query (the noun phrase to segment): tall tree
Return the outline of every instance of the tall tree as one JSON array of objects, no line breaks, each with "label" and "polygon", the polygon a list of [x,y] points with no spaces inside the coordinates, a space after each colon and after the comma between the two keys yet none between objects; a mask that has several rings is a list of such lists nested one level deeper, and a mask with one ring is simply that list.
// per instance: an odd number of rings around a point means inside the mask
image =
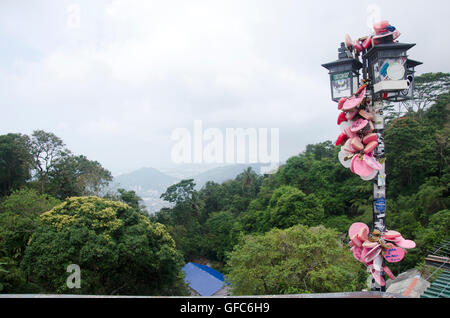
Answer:
[{"label": "tall tree", "polygon": [[200,199],[199,194],[195,189],[195,184],[193,179],[185,179],[176,184],[170,186],[160,197],[166,201],[173,203],[178,210],[182,209],[186,211],[197,220],[200,215],[200,211],[205,203]]},{"label": "tall tree", "polygon": [[61,138],[52,133],[46,132],[42,130],[37,130],[33,132],[31,139],[31,151],[33,158],[33,167],[35,170],[37,178],[40,184],[40,189],[41,193],[45,192],[46,185],[48,181],[49,173],[59,159],[64,155],[70,153],[66,148]]},{"label": "tall tree", "polygon": [[24,185],[30,177],[30,170],[32,158],[30,152],[30,140],[28,136],[19,134],[10,133],[10,134],[0,136],[0,196],[6,196],[13,190],[17,189]]},{"label": "tall tree", "polygon": [[437,98],[441,95],[449,92],[450,88],[450,73],[436,72],[438,73],[425,73],[415,77],[414,82],[414,99],[398,102],[384,101],[385,122],[389,122],[394,119],[406,116],[414,120],[422,121],[424,119],[424,115],[427,109],[436,102]]},{"label": "tall tree", "polygon": [[100,162],[88,160],[87,157],[82,155],[76,156],[69,154],[62,154],[54,163],[52,168],[48,174],[48,188],[49,192],[61,199],[64,199],[71,196],[85,196],[94,195],[98,196],[107,184],[112,180],[112,176],[110,172],[101,166]]},{"label": "tall tree", "polygon": [[423,117],[425,110],[429,108],[432,104],[436,102],[437,98],[441,95],[449,92],[450,88],[450,73],[436,72],[438,73],[426,73],[416,77],[415,80],[415,97],[411,105],[414,108],[409,110],[409,113],[416,114],[415,118],[416,117],[421,120]]},{"label": "tall tree", "polygon": [[187,201],[191,201],[193,197],[195,190],[195,184],[193,179],[187,179],[179,182],[179,183],[169,186],[165,192],[159,196],[164,200],[174,204],[178,204],[183,203]]},{"label": "tall tree", "polygon": [[136,192],[132,190],[127,191],[127,190],[120,188],[116,191],[119,193],[119,199],[123,202],[127,204],[131,207],[144,214],[144,215],[148,215],[148,212],[144,206],[142,198],[136,194]]}]

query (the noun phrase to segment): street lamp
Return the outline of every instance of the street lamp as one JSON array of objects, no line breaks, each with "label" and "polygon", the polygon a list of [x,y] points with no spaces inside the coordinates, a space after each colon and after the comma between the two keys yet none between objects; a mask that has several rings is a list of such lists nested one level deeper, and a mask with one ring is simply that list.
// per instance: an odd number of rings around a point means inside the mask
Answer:
[{"label": "street lamp", "polygon": [[373,93],[375,94],[383,92],[399,92],[408,89],[407,74],[407,50],[416,45],[396,42],[374,45],[363,57],[364,59],[368,61],[368,69],[369,77],[371,78],[373,87]]},{"label": "street lamp", "polygon": [[351,52],[346,47],[344,43],[341,43],[341,46],[338,50],[338,60],[321,65],[329,70],[330,78],[332,101],[338,102],[340,98],[350,96],[357,91],[359,84],[359,69],[361,69],[363,65],[358,60],[353,58]]},{"label": "street lamp", "polygon": [[[372,246],[376,237],[389,233],[386,228],[386,184],[384,130],[383,99],[396,102],[413,99],[414,81],[414,68],[423,63],[409,59],[406,52],[416,44],[394,42],[399,34],[386,20],[374,25],[374,30],[378,30],[377,35],[359,39],[353,46],[346,36],[346,44],[342,43],[339,49],[339,60],[321,65],[329,70],[332,100],[339,103],[338,108],[341,112],[338,119],[342,132],[336,144],[343,145],[339,157],[342,164],[364,180],[372,180],[373,186],[373,220],[372,233],[369,242],[363,232],[354,233],[351,243],[358,245],[354,237],[358,237],[363,241],[368,242],[365,246]],[[386,291],[384,277],[386,268],[383,264],[383,258],[378,258],[377,263],[370,264],[367,257],[363,260],[372,274],[373,280],[372,290]],[[359,71],[361,67],[364,80],[364,84],[359,87]],[[356,57],[362,52],[362,64]],[[354,256],[361,261],[361,256],[354,252]]]}]

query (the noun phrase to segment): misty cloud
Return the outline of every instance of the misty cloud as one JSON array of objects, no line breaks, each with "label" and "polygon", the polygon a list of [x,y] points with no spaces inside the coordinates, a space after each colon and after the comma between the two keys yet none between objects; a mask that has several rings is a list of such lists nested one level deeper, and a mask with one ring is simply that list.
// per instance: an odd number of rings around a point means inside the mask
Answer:
[{"label": "misty cloud", "polygon": [[192,126],[195,119],[203,120],[205,126],[221,129],[230,127],[279,128],[281,161],[301,152],[307,144],[336,138],[336,106],[330,99],[327,71],[319,65],[337,58],[337,48],[347,32],[354,38],[370,33],[367,24],[370,3],[379,6],[382,19],[387,19],[402,32],[401,41],[418,43],[411,51],[412,58],[423,61],[418,73],[449,70],[447,33],[450,28],[447,1],[424,2],[420,1],[347,1],[341,2],[261,1],[41,1],[37,2],[1,1],[0,8],[0,89],[2,114],[0,118],[1,133],[15,132],[30,133],[35,129],[52,131],[63,139],[71,150],[99,161],[115,174],[131,171],[143,166],[157,167],[170,163],[172,142],[170,138],[173,129]]}]

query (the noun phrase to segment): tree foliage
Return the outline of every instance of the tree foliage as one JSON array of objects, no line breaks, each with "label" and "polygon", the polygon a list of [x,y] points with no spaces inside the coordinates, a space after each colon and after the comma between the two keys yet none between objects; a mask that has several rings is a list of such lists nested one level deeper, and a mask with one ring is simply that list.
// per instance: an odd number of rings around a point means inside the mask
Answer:
[{"label": "tree foliage", "polygon": [[36,173],[36,176],[39,182],[41,193],[45,192],[49,174],[53,168],[55,163],[63,156],[69,152],[65,147],[65,145],[61,138],[50,132],[46,132],[42,130],[35,130],[31,137],[31,153],[33,158],[32,162],[32,166]]},{"label": "tree foliage", "polygon": [[28,136],[20,134],[9,133],[9,134],[0,136],[0,196],[5,196],[9,194],[14,190],[24,186],[30,177],[30,169],[32,158],[30,152],[30,140]]},{"label": "tree foliage", "polygon": [[35,130],[31,136],[15,134],[0,135],[0,197],[5,197],[13,191],[25,186],[34,187],[42,194],[46,193],[61,199],[73,196],[100,195],[112,179],[111,173],[98,162],[89,160],[85,155],[73,155],[70,150],[66,148],[62,139],[52,133],[41,130]]},{"label": "tree foliage", "polygon": [[204,246],[205,255],[209,258],[224,262],[226,257],[227,253],[231,252],[239,237],[239,232],[237,228],[235,228],[235,220],[232,213],[228,211],[221,212],[214,212],[209,215],[209,217],[205,223],[205,237],[204,241],[206,246]]},{"label": "tree foliage", "polygon": [[423,118],[424,113],[431,105],[437,101],[437,98],[442,95],[450,92],[450,73],[436,72],[438,73],[425,73],[419,76],[415,77],[414,82],[415,85],[414,90],[415,99],[409,104],[412,107],[408,109],[408,114],[419,119]]},{"label": "tree foliage", "polygon": [[81,269],[81,288],[74,292],[85,294],[106,294],[171,295],[184,293],[181,270],[182,258],[175,248],[175,244],[163,225],[158,223],[152,223],[142,215],[127,205],[117,201],[110,201],[96,197],[73,197],[41,215],[41,224],[31,238],[21,266],[31,280],[38,283],[46,292],[73,293],[66,284],[67,274],[66,269],[69,264],[78,264]]},{"label": "tree foliage", "polygon": [[44,212],[48,211],[56,205],[60,203],[60,201],[46,194],[39,194],[36,190],[24,188],[20,190],[15,191],[2,202],[0,204],[0,248],[3,248],[9,256],[16,260],[21,260],[27,243],[30,237],[39,225],[39,216]]},{"label": "tree foliage", "polygon": [[323,227],[310,227],[299,225],[284,230],[274,229],[263,235],[251,235],[245,236],[232,252],[228,264],[229,268],[227,276],[230,282],[235,295],[263,295],[301,293],[311,292],[315,293],[359,290],[364,286],[365,276],[364,272],[347,250],[339,241],[337,232]]},{"label": "tree foliage", "polygon": [[283,228],[287,228],[297,224],[303,224],[309,226],[315,226],[321,224],[324,216],[323,208],[317,197],[313,194],[306,195],[299,189],[289,186],[283,186],[275,190],[269,203],[271,227]]},{"label": "tree foliage", "polygon": [[41,194],[33,189],[24,188],[15,191],[0,203],[0,263],[3,263],[4,270],[0,272],[0,283],[2,286],[2,292],[11,293],[39,292],[39,288],[27,281],[25,275],[21,270],[19,265],[23,258],[29,239],[39,225],[39,218],[40,214],[51,209],[61,201],[46,194]]},{"label": "tree foliage", "polygon": [[112,176],[110,172],[101,166],[101,164],[96,161],[88,160],[84,155],[76,156],[70,154],[66,154],[57,159],[48,174],[48,178],[49,188],[47,192],[51,193],[62,199],[73,196],[78,196],[99,195],[102,191],[112,179]]}]

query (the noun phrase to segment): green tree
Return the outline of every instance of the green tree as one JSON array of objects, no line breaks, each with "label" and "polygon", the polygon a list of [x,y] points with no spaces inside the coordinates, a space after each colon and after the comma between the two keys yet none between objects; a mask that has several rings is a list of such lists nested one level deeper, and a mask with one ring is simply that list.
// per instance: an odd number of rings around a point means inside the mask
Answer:
[{"label": "green tree", "polygon": [[324,219],[324,226],[331,229],[335,229],[339,232],[343,233],[347,232],[349,228],[353,222],[345,215],[341,215],[337,216],[331,216]]},{"label": "green tree", "polygon": [[142,204],[143,201],[141,197],[137,195],[135,191],[132,190],[128,191],[124,189],[120,188],[116,191],[118,191],[120,200],[136,210],[141,211],[143,212],[145,209]]},{"label": "green tree", "polygon": [[273,227],[270,221],[270,210],[266,208],[260,208],[256,206],[259,202],[255,199],[250,205],[248,211],[243,212],[237,219],[243,231],[248,234],[251,233],[264,233],[268,231]]},{"label": "green tree", "polygon": [[88,160],[84,155],[76,156],[70,154],[66,154],[60,156],[54,163],[52,168],[48,173],[48,187],[47,191],[59,198],[62,199],[73,196],[100,195],[101,191],[105,188],[112,179],[112,176],[110,172],[101,166],[100,162]]},{"label": "green tree", "polygon": [[56,205],[60,203],[60,201],[45,194],[42,195],[33,189],[24,188],[15,191],[7,197],[0,204],[0,263],[3,263],[4,271],[0,271],[0,285],[2,285],[1,293],[34,293],[39,291],[38,287],[26,281],[26,276],[20,268],[20,263],[23,258],[29,239],[39,225],[39,215],[44,212],[49,210]]},{"label": "green tree", "polygon": [[195,189],[195,184],[193,179],[187,179],[179,182],[179,183],[169,186],[167,189],[160,197],[164,200],[174,204],[174,215],[177,220],[174,222],[178,223],[189,222],[193,218],[198,221],[198,217],[199,218],[204,205],[204,202],[200,199],[199,194]]},{"label": "green tree", "polygon": [[255,173],[251,167],[246,168],[243,172],[236,176],[235,181],[236,181],[240,182],[241,194],[241,196],[246,197],[244,198],[250,199],[255,198],[257,194],[260,186],[260,182],[261,178],[256,172]]},{"label": "green tree", "polygon": [[320,200],[324,208],[324,212],[325,216],[340,215],[344,213],[354,215],[359,213],[359,206],[355,206],[351,200],[362,197],[368,198],[372,192],[370,185],[359,178],[355,178],[355,175],[341,165],[337,159],[337,157],[340,147],[336,147],[329,141],[313,145],[307,145],[306,150],[297,156],[293,156],[287,160],[285,165],[281,167],[274,175],[278,187],[282,185],[288,185],[299,189],[306,194],[315,194]]},{"label": "green tree", "polygon": [[27,180],[31,177],[30,172],[31,165],[30,142],[29,137],[25,135],[9,133],[9,134],[0,136],[0,196],[6,196],[13,190],[17,189],[26,184]]},{"label": "green tree", "polygon": [[324,216],[324,210],[318,198],[313,194],[307,195],[298,189],[290,186],[283,186],[275,190],[269,203],[270,215],[270,223],[272,227],[287,228],[297,224],[303,224],[309,226],[313,226],[321,224]]},{"label": "green tree", "polygon": [[232,250],[233,246],[237,243],[238,234],[234,232],[234,228],[235,218],[231,212],[226,211],[224,212],[212,212],[205,224],[204,246],[207,248],[205,252],[212,260],[224,261],[226,253]]},{"label": "green tree", "polygon": [[446,93],[438,96],[435,103],[425,114],[425,121],[430,128],[435,128],[435,132],[434,139],[436,147],[434,150],[438,164],[438,172],[437,177],[442,178],[446,174],[450,175],[450,122],[449,118],[450,112],[450,93]]},{"label": "green tree", "polygon": [[185,261],[190,261],[198,257],[204,256],[203,255],[202,251],[204,247],[204,241],[203,228],[197,220],[193,220],[188,224],[182,224],[168,225],[167,228],[171,236],[174,240],[176,245],[177,250],[180,251],[183,256]]},{"label": "green tree", "polygon": [[200,222],[202,215],[204,204],[195,188],[195,184],[193,179],[182,180],[182,181],[167,188],[166,192],[161,195],[161,198],[173,204],[173,208],[164,208],[149,219],[165,224],[170,234],[173,238],[176,244],[177,249],[183,254],[185,261],[201,255],[202,241],[203,234]]},{"label": "green tree", "polygon": [[394,197],[400,194],[410,194],[414,193],[426,178],[437,174],[438,170],[438,161],[435,155],[436,144],[434,136],[435,131],[428,126],[407,117],[403,117],[393,121],[391,125],[385,129],[385,140],[387,161],[386,162],[386,173],[389,177],[388,197]]},{"label": "green tree", "polygon": [[0,249],[0,293],[4,294],[7,293],[20,293],[26,290],[22,287],[26,285],[26,281],[25,277],[22,272],[18,269],[17,262],[16,262],[6,255],[5,251]]},{"label": "green tree", "polygon": [[31,137],[31,152],[33,157],[32,164],[39,182],[41,193],[45,193],[49,175],[55,164],[60,158],[66,154],[71,153],[66,148],[61,138],[57,137],[55,134],[41,130],[35,130]]},{"label": "green tree", "polygon": [[322,227],[309,228],[301,224],[284,230],[274,229],[263,235],[247,235],[235,247],[227,263],[227,277],[231,283],[232,290],[234,295],[269,295],[274,294],[340,292],[362,290],[367,276],[364,269],[353,257],[346,246],[342,246],[337,237],[338,233],[334,230],[330,230]]},{"label": "green tree", "polygon": [[[41,224],[32,236],[21,265],[30,280],[39,284],[43,292],[64,293],[99,294],[167,295],[177,295],[185,293],[182,271],[183,262],[181,255],[176,251],[174,242],[162,224],[152,223],[145,217],[124,203],[116,201],[110,201],[96,197],[72,197],[40,216]],[[74,290],[67,288],[66,281],[68,274],[66,270],[69,264],[78,264],[81,270],[81,288]]]},{"label": "green tree", "polygon": [[439,97],[444,94],[449,92],[450,88],[450,73],[436,72],[438,73],[425,73],[418,76],[414,79],[415,84],[414,91],[415,98],[412,102],[407,104],[409,106],[407,110],[408,112],[407,114],[414,119],[422,120],[426,111],[430,106],[436,102]]},{"label": "green tree", "polygon": [[193,179],[187,179],[179,182],[179,183],[169,186],[165,192],[159,196],[164,200],[174,204],[183,204],[187,202],[191,202],[193,199],[195,191],[195,184]]},{"label": "green tree", "polygon": [[385,115],[385,122],[391,122],[394,118],[406,117],[421,122],[424,120],[429,109],[441,96],[449,93],[450,85],[450,73],[436,72],[438,73],[425,73],[415,77],[414,82],[414,99],[402,102],[393,103],[395,102],[386,101],[383,108]]},{"label": "green tree", "polygon": [[37,228],[40,222],[39,217],[42,213],[48,211],[62,201],[45,194],[43,195],[32,189],[24,188],[15,191],[0,203],[0,249],[4,249],[9,257],[20,262],[24,254],[28,240]]},{"label": "green tree", "polygon": [[200,223],[204,223],[208,218],[211,212],[224,210],[226,205],[225,200],[226,193],[222,185],[212,181],[207,181],[199,192],[199,197],[204,203],[204,208],[199,219]]}]

